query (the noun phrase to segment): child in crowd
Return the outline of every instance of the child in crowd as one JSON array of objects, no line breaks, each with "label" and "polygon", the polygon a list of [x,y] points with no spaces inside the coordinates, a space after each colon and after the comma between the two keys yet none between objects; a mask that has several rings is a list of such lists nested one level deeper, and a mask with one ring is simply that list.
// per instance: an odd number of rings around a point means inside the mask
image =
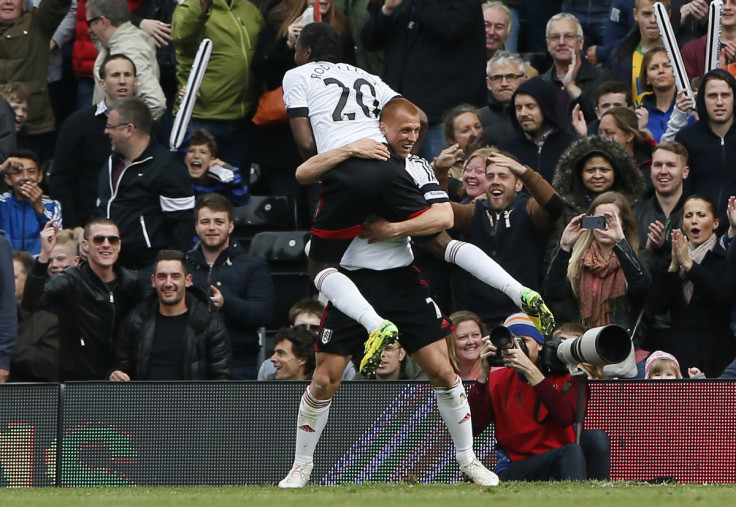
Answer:
[{"label": "child in crowd", "polygon": [[239,168],[230,165],[216,158],[217,150],[217,143],[213,135],[205,129],[191,131],[189,145],[185,157],[185,162],[191,178],[193,191],[196,200],[204,194],[214,192],[224,196],[236,207],[245,205],[250,201],[251,197],[246,179],[243,178]]},{"label": "child in crowd", "polygon": [[20,133],[27,119],[30,94],[24,85],[18,82],[13,82],[0,85],[0,95],[5,98],[15,113],[15,127],[16,133]]},{"label": "child in crowd", "polygon": [[[672,355],[663,351],[654,351],[647,359],[645,365],[645,379],[679,379],[683,378],[680,369],[679,361]],[[705,378],[705,376],[698,368],[692,367],[688,369],[688,378]]]}]

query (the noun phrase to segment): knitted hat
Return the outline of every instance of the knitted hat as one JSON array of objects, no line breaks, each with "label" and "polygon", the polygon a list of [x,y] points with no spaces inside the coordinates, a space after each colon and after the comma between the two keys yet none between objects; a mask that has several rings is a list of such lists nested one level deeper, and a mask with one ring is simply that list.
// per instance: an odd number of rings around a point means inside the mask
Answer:
[{"label": "knitted hat", "polygon": [[543,336],[534,324],[530,317],[529,318],[526,314],[521,312],[510,315],[505,321],[503,325],[516,335],[519,336],[526,336],[532,338],[544,346],[545,341]]},{"label": "knitted hat", "polygon": [[678,372],[680,371],[680,367],[679,363],[676,358],[672,355],[666,352],[662,351],[654,351],[647,359],[645,365],[645,378],[649,378],[649,374],[651,370],[654,363],[660,359],[670,361],[674,364],[675,367]]}]

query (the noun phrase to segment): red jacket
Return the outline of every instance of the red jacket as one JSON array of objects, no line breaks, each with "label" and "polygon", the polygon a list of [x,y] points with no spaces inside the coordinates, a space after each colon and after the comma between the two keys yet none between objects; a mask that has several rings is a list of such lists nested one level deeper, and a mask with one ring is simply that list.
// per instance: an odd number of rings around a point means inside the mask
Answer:
[{"label": "red jacket", "polygon": [[[523,460],[556,448],[575,442],[575,432],[572,425],[575,421],[577,394],[577,381],[568,374],[552,374],[533,388],[513,370],[509,368],[504,368],[491,372],[488,383],[475,382],[468,396],[472,416],[474,436],[481,433],[492,421],[495,425],[496,440],[512,461]],[[539,408],[535,420],[535,405],[538,401]],[[562,389],[570,382],[569,388],[563,394]]]}]

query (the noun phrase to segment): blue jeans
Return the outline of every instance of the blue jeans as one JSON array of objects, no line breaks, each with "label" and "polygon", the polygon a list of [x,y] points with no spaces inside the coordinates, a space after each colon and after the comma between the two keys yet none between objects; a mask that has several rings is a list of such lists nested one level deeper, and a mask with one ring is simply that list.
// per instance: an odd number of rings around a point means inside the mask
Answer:
[{"label": "blue jeans", "polygon": [[542,453],[531,458],[513,462],[506,468],[497,472],[499,477],[503,481],[513,480],[526,481],[569,480],[577,481],[592,480],[606,480],[610,478],[610,438],[601,430],[583,430],[580,445],[574,443]]}]

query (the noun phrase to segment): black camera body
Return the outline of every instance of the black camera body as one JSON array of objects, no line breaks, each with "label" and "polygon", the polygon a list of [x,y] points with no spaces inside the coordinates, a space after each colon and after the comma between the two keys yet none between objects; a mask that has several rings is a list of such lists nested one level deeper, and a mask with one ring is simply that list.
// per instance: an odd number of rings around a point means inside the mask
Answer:
[{"label": "black camera body", "polygon": [[504,366],[505,364],[501,352],[504,350],[513,348],[513,341],[516,340],[519,346],[528,358],[529,354],[528,349],[524,340],[515,335],[511,330],[503,326],[497,326],[490,332],[489,337],[492,344],[497,348],[496,357],[489,357],[488,361],[491,366]]}]

